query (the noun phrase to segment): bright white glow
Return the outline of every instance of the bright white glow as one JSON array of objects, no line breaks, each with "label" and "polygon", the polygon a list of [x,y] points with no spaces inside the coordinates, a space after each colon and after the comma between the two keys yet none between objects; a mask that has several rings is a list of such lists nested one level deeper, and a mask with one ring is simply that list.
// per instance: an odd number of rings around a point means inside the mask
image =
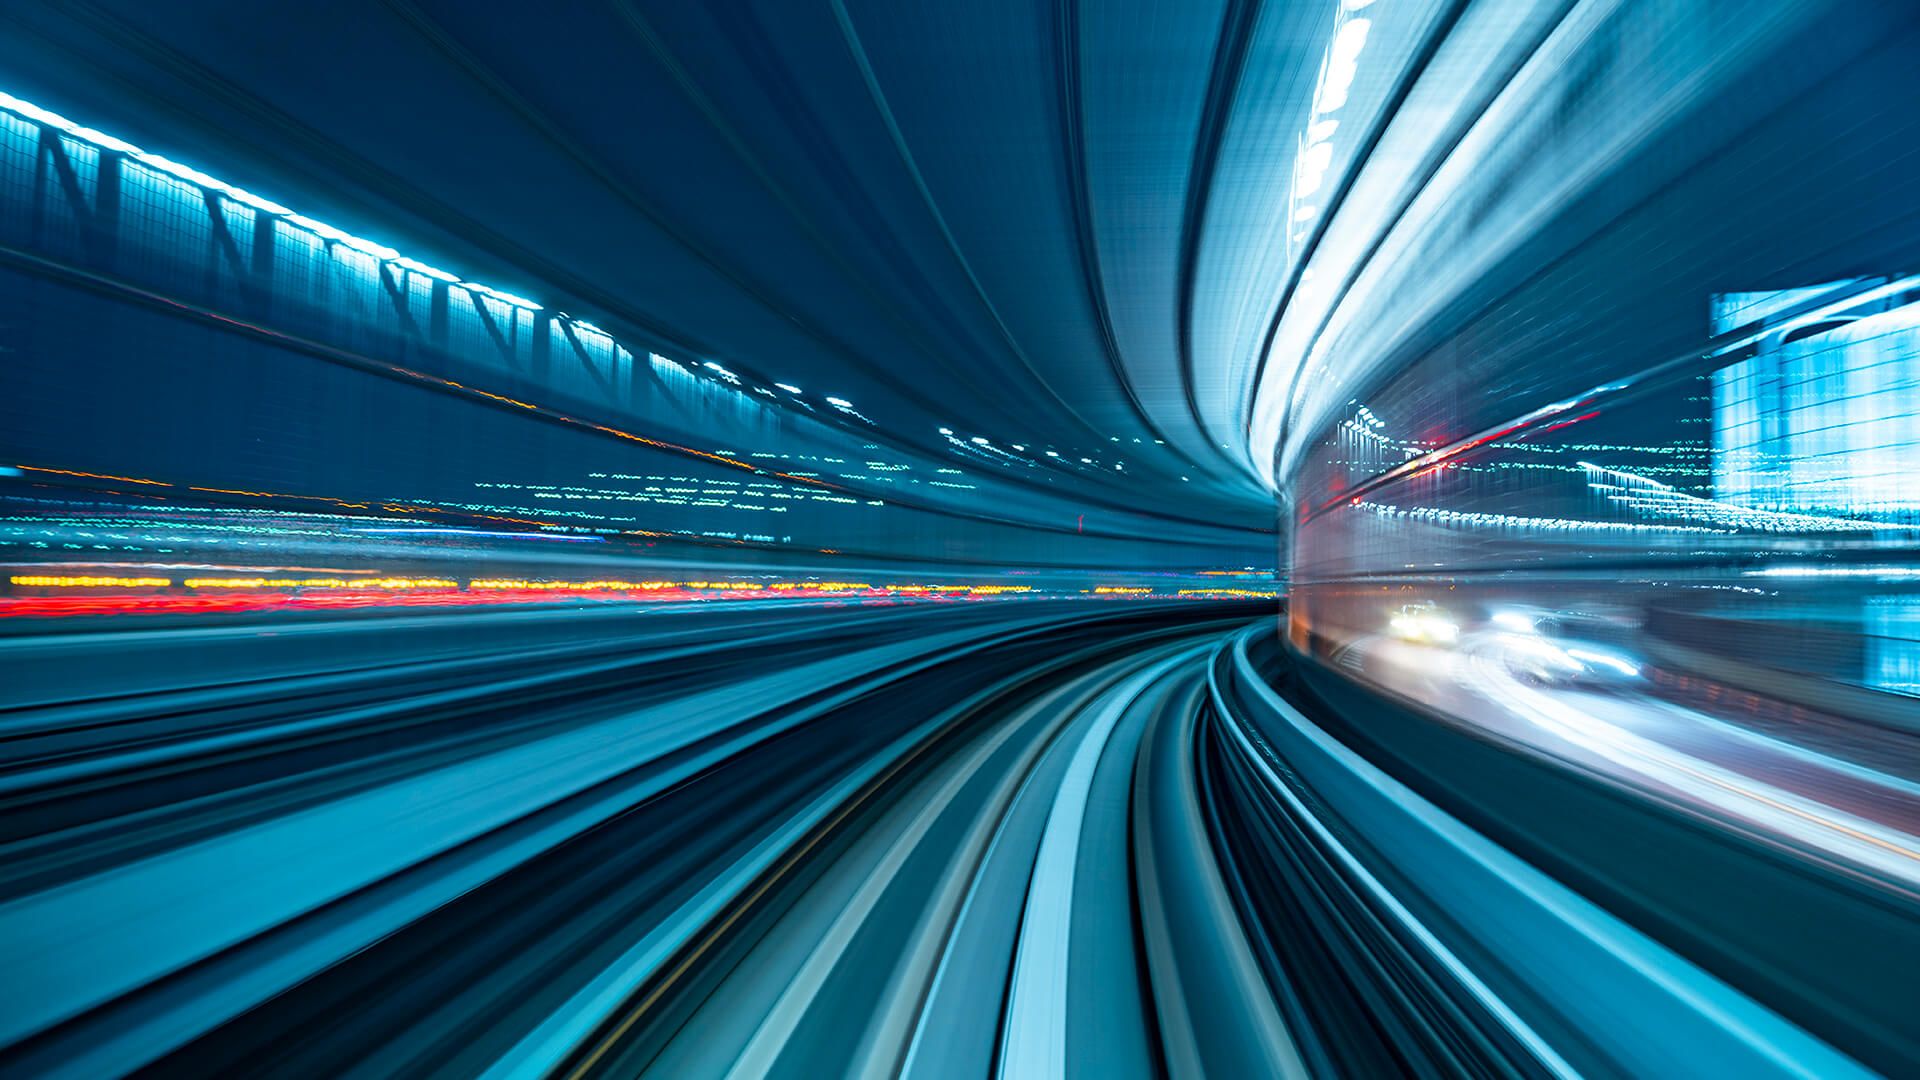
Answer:
[{"label": "bright white glow", "polygon": [[240,202],[263,212],[280,216],[288,216],[293,212],[285,206],[238,188],[229,187],[224,190],[231,197]]},{"label": "bright white glow", "polygon": [[735,374],[721,365],[710,361],[703,362],[703,366],[708,369],[731,379],[738,378]]},{"label": "bright white glow", "polygon": [[1419,644],[1450,646],[1457,642],[1459,634],[1458,626],[1437,609],[1420,609],[1410,605],[1389,618],[1389,631],[1391,635],[1402,640]]},{"label": "bright white glow", "polygon": [[393,260],[397,265],[435,279],[448,282],[458,282],[459,278],[455,275],[407,257],[403,257]]},{"label": "bright white glow", "polygon": [[350,235],[323,222],[297,214],[290,214],[287,219],[290,223],[307,230],[325,239],[338,242],[346,240]]},{"label": "bright white glow", "polygon": [[[348,246],[385,261],[397,261],[400,256],[399,252],[395,249],[360,238],[350,236],[343,242]],[[523,305],[530,302],[521,301]]]},{"label": "bright white glow", "polygon": [[1354,18],[1346,21],[1337,32],[1333,44],[1331,54],[1334,61],[1350,63],[1356,59],[1364,47],[1370,30],[1371,22],[1366,18]]},{"label": "bright white glow", "polygon": [[1490,617],[1493,623],[1506,629],[1520,633],[1533,633],[1536,629],[1535,615],[1528,612],[1510,609],[1496,612]]},{"label": "bright white glow", "polygon": [[1566,649],[1566,654],[1570,657],[1590,665],[1605,666],[1628,677],[1637,677],[1640,673],[1639,667],[1620,655],[1592,648],[1579,647]]},{"label": "bright white glow", "polygon": [[69,131],[73,136],[95,144],[105,149],[129,155],[138,155],[142,154],[138,147],[110,135],[87,127],[75,126]]},{"label": "bright white glow", "polygon": [[1317,111],[1326,112],[1336,111],[1346,104],[1352,80],[1357,70],[1356,65],[1348,63],[1330,69],[1327,82],[1322,84],[1320,97],[1316,104]]},{"label": "bright white glow", "polygon": [[953,436],[954,434],[953,430],[949,428],[943,427],[939,429],[939,433],[945,436]]},{"label": "bright white glow", "polygon": [[989,440],[983,437],[979,437],[975,436],[970,440],[975,444],[984,446],[989,444]]},{"label": "bright white glow", "polygon": [[1323,188],[1333,159],[1334,148],[1331,139],[1340,127],[1339,121],[1327,116],[1346,105],[1352,82],[1357,74],[1357,60],[1366,43],[1371,24],[1367,18],[1344,18],[1344,11],[1358,10],[1351,2],[1341,5],[1341,20],[1329,46],[1315,90],[1310,121],[1301,139],[1304,145],[1294,164],[1290,197],[1293,207],[1290,220],[1298,230],[1288,229],[1291,244],[1304,244],[1313,230],[1301,227],[1317,218],[1321,208],[1304,202]]},{"label": "bright white glow", "polygon": [[1056,452],[1050,450],[1046,452],[1046,456],[1053,458],[1058,458],[1061,456]]},{"label": "bright white glow", "polygon": [[826,398],[827,403],[835,407],[843,409],[851,409],[851,402],[841,398],[830,396]]},{"label": "bright white glow", "polygon": [[70,133],[76,130],[77,126],[63,117],[20,99],[0,93],[0,105],[33,121]]},{"label": "bright white glow", "polygon": [[1576,674],[1582,666],[1561,648],[1546,640],[1533,635],[1501,634],[1498,641],[1508,653],[1537,658],[1557,669]]},{"label": "bright white glow", "polygon": [[1017,444],[1013,444],[1012,449],[1018,452],[1024,452],[1027,447]]},{"label": "bright white glow", "polygon": [[221,181],[198,171],[157,154],[140,153],[136,150],[131,152],[136,153],[141,163],[157,170],[201,187],[219,190],[225,186]]},{"label": "bright white glow", "polygon": [[471,292],[490,297],[512,305],[535,311],[542,309],[540,305],[530,300],[506,292],[470,282],[466,282],[461,286]]},{"label": "bright white glow", "polygon": [[127,154],[145,166],[201,187],[222,193],[239,202],[272,214],[284,216],[292,214],[290,209],[160,155],[143,151],[129,143],[93,129],[75,126],[71,131],[74,136],[112,150]]},{"label": "bright white glow", "polygon": [[789,384],[776,382],[774,385],[779,389],[791,394],[798,394],[803,393],[799,387]]},{"label": "bright white glow", "polygon": [[1083,457],[1079,460],[1083,463],[1091,464],[1092,463],[1090,458]]},{"label": "bright white glow", "polygon": [[[399,253],[395,250],[352,235],[325,223],[297,214],[288,214],[286,220],[290,223],[305,229],[326,240],[339,243],[387,261],[398,261]],[[474,290],[492,293],[484,287],[470,284],[466,287]]]}]

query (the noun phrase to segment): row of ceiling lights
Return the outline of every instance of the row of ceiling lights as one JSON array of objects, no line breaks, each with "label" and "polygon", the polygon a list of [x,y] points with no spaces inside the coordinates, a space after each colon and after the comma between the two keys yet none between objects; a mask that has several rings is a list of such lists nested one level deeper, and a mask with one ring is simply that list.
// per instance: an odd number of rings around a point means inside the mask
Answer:
[{"label": "row of ceiling lights", "polygon": [[[145,166],[274,217],[330,243],[336,243],[401,268],[528,311],[544,311],[543,305],[517,294],[479,283],[402,254],[397,249],[354,235],[329,224],[299,214],[284,205],[96,129],[73,122],[66,117],[0,91],[0,108],[100,149],[125,156]],[[728,389],[744,390],[746,384],[737,374],[715,361],[703,361],[698,369],[659,354],[648,354],[697,374],[703,373]],[[828,395],[822,400],[835,411],[873,426],[874,422],[842,397]],[[553,314],[576,329],[618,342],[613,335],[591,323],[560,311]],[[994,448],[988,439],[974,436],[971,444],[991,450],[1008,466],[1024,460]],[[805,407],[801,387],[777,381],[773,385]],[[968,446],[953,437],[950,429],[942,428],[940,433],[962,449]],[[1067,461],[1058,451],[1045,451],[1047,459]],[[1099,467],[1094,458],[1081,456],[1079,464]],[[779,401],[771,392],[755,386],[761,394]],[[1024,454],[1026,446],[1014,444],[1013,449]],[[1115,463],[1114,471],[1124,471],[1124,464]]]}]

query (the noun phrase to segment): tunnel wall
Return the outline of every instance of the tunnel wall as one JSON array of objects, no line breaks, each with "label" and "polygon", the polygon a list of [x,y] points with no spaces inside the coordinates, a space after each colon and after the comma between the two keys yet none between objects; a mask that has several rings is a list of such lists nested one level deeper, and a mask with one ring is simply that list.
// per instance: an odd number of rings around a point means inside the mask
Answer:
[{"label": "tunnel wall", "polygon": [[1906,6],[1691,4],[1585,5],[1569,17],[1470,126],[1435,136],[1458,141],[1380,238],[1294,378],[1262,400],[1285,417],[1274,444],[1274,465],[1292,500],[1285,521],[1292,593],[1290,642],[1332,664],[1353,643],[1393,635],[1396,616],[1448,620],[1469,634],[1505,606],[1567,609],[1601,637],[1686,628],[1684,646],[1737,655],[1751,635],[1714,634],[1715,618],[1845,626],[1879,643],[1822,677],[1891,689],[1913,663],[1909,588],[1860,569],[1905,556],[1920,503],[1907,478],[1920,463],[1920,314],[1911,274],[1920,267],[1920,122],[1910,108],[1916,11]]}]

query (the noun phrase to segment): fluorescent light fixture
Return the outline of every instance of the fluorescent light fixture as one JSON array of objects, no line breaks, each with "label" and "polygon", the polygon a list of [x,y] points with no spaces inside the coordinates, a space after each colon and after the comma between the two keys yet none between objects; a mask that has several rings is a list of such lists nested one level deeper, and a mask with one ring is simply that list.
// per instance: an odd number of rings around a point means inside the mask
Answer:
[{"label": "fluorescent light fixture", "polygon": [[135,156],[143,154],[138,147],[117,138],[87,127],[76,126],[71,129],[70,134],[108,150]]},{"label": "fluorescent light fixture", "polygon": [[[459,276],[401,254],[398,250],[351,234],[326,223],[294,212],[285,206],[159,154],[148,152],[118,137],[76,123],[56,113],[0,91],[0,108],[106,151],[126,155],[147,168],[226,197],[262,213],[275,216],[328,242],[336,243],[439,281],[460,285],[476,296],[484,296],[530,311],[544,310],[540,304],[524,297],[472,282],[463,282]],[[600,334],[610,339],[614,336],[588,323],[568,319],[576,329]],[[827,398],[830,405],[851,412],[852,404],[841,398]],[[800,387],[776,382],[777,388],[798,396]],[[711,362],[706,366],[737,382],[737,377]],[[679,363],[657,354],[649,354],[655,363]]]},{"label": "fluorescent light fixture", "polygon": [[62,117],[32,104],[0,92],[0,105],[35,121],[70,133],[76,129],[76,125]]},{"label": "fluorescent light fixture", "polygon": [[226,185],[210,176],[157,154],[142,153],[137,156],[141,163],[160,171],[199,186],[219,190]]},{"label": "fluorescent light fixture", "polygon": [[229,187],[224,189],[229,196],[240,202],[253,208],[272,215],[286,216],[292,213],[290,209],[277,203],[238,188]]},{"label": "fluorescent light fixture", "polygon": [[462,287],[471,292],[487,296],[512,305],[535,311],[542,310],[541,305],[525,298],[471,282],[464,282]]},{"label": "fluorescent light fixture", "polygon": [[[450,283],[461,281],[454,275],[402,256],[396,249],[353,235],[328,224],[294,212],[289,208],[159,154],[148,152],[120,138],[75,123],[55,113],[8,94],[0,93],[0,107],[31,121],[59,131],[104,150],[128,155],[144,166],[221,195],[259,211],[284,218],[289,223],[322,238]],[[541,305],[513,294],[472,283],[464,283],[469,290],[529,310],[542,310]]]},{"label": "fluorescent light fixture", "polygon": [[349,236],[343,241],[346,245],[360,251],[386,261],[397,261],[400,256],[399,252],[395,249],[360,238]]},{"label": "fluorescent light fixture", "polygon": [[307,230],[324,239],[340,242],[349,238],[348,234],[325,223],[299,214],[289,214],[287,220],[292,224]]},{"label": "fluorescent light fixture", "polygon": [[447,282],[458,282],[459,278],[455,275],[407,257],[402,257],[394,260],[395,264],[428,277]]}]

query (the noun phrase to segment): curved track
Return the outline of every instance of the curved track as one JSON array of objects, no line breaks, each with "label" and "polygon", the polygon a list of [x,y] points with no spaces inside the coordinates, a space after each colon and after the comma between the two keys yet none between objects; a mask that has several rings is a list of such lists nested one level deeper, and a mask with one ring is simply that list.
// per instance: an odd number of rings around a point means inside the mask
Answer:
[{"label": "curved track", "polygon": [[[1854,1029],[1823,1020],[1827,998],[1775,994],[1704,943],[1601,906],[1523,858],[1510,829],[1431,800],[1450,759],[1412,787],[1357,751],[1382,725],[1335,733],[1288,702],[1270,614],[1232,607],[1033,604],[917,608],[547,612],[156,630],[194,662],[168,665],[133,632],[47,634],[0,643],[13,683],[0,768],[0,939],[10,976],[0,994],[5,1069],[50,1074],[271,1072],[276,1075],[1041,1076],[1570,1075],[1681,1071],[1845,1075],[1860,1068],[1810,1029],[1881,1065],[1907,1052],[1858,1009]],[[1580,881],[1609,872],[1596,852],[1567,849]],[[1743,956],[1786,964],[1762,944]]]}]

